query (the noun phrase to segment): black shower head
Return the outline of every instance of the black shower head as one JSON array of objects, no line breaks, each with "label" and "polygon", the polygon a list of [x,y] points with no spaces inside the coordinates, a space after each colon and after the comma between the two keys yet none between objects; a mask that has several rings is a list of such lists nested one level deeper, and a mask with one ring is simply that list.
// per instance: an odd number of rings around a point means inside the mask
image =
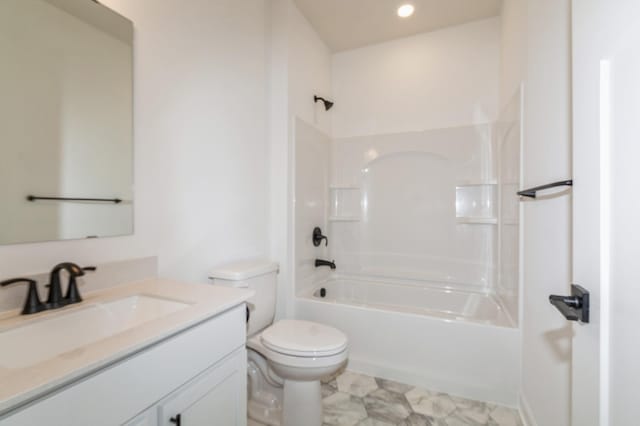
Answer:
[{"label": "black shower head", "polygon": [[314,102],[317,103],[318,101],[322,101],[324,104],[325,110],[327,111],[331,109],[333,107],[334,103],[330,101],[318,96],[314,96]]}]

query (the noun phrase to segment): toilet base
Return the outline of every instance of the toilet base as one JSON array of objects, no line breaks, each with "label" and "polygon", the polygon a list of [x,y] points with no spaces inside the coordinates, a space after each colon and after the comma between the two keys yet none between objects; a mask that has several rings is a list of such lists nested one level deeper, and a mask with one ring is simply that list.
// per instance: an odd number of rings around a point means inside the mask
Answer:
[{"label": "toilet base", "polygon": [[[261,426],[281,426],[282,412],[283,389],[284,385],[282,379],[274,377],[270,371],[266,361],[262,356],[249,348],[247,369],[248,379],[248,407],[247,405],[248,418]],[[263,372],[267,372],[266,377]]]},{"label": "toilet base", "polygon": [[347,350],[328,356],[304,357],[288,355],[271,350],[263,345],[259,335],[250,337],[247,343],[249,359],[248,377],[249,381],[249,418],[270,426],[322,426],[323,418],[321,387],[320,379],[336,372],[345,364],[348,358]]},{"label": "toilet base", "polygon": [[322,426],[323,418],[321,387],[320,380],[310,381],[301,381],[285,380],[284,386],[283,405],[283,417],[282,426],[298,426],[302,425],[309,426]]}]

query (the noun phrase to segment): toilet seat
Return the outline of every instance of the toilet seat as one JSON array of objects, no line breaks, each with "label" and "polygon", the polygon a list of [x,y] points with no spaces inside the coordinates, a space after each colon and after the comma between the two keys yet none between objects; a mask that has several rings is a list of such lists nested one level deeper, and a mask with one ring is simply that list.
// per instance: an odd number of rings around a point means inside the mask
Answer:
[{"label": "toilet seat", "polygon": [[247,348],[256,352],[263,356],[270,363],[280,364],[280,365],[305,369],[309,369],[326,368],[332,366],[341,364],[347,360],[349,351],[345,348],[342,352],[327,356],[312,356],[304,357],[284,354],[271,349],[267,347],[263,344],[259,335],[257,335],[247,340]]},{"label": "toilet seat", "polygon": [[284,355],[296,357],[328,357],[341,353],[347,348],[348,340],[346,335],[342,332],[332,327],[317,323],[308,321],[296,320],[282,320],[277,322],[263,331],[260,336],[261,343],[267,348]]}]

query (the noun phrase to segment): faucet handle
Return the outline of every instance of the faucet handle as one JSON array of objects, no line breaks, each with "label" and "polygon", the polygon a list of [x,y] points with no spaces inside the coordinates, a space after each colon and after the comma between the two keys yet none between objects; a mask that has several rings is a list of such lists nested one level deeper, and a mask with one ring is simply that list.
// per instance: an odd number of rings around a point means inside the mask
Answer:
[{"label": "faucet handle", "polygon": [[325,246],[328,246],[328,238],[322,234],[322,231],[320,227],[315,227],[313,231],[312,238],[313,245],[317,247],[321,244],[322,240],[326,241],[325,242]]},{"label": "faucet handle", "polygon": [[69,277],[68,289],[64,299],[68,304],[79,303],[83,300],[79,292],[77,284],[76,277],[84,275],[84,271],[96,271],[98,267],[92,266],[84,267],[79,269],[81,273],[71,273]]},{"label": "faucet handle", "polygon": [[0,286],[4,287],[12,284],[25,282],[29,284],[28,294],[22,312],[23,315],[27,315],[37,313],[42,311],[46,309],[46,307],[40,300],[37,289],[37,282],[34,280],[26,278],[15,278],[0,282]]}]

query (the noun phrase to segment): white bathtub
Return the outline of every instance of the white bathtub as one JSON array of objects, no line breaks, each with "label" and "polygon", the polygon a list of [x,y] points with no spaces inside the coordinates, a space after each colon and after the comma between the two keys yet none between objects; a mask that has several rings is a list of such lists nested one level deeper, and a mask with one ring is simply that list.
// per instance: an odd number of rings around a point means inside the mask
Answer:
[{"label": "white bathtub", "polygon": [[349,335],[350,352],[349,369],[469,398],[516,406],[519,375],[519,332],[493,295],[440,287],[432,283],[414,282],[397,283],[369,278],[337,277],[324,282],[296,297],[296,317],[333,325]]},{"label": "white bathtub", "polygon": [[445,288],[412,284],[401,284],[370,280],[338,278],[329,280],[315,288],[306,295],[330,303],[340,303],[383,310],[422,315],[426,315],[453,320],[460,320],[506,327],[513,327],[513,323],[494,296],[477,292],[462,291]]}]

